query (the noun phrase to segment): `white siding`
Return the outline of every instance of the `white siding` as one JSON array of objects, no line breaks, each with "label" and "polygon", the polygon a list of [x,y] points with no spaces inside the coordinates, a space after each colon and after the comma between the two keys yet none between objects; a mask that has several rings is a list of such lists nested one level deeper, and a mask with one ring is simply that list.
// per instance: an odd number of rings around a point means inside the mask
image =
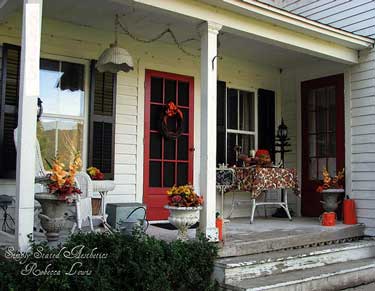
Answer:
[{"label": "white siding", "polygon": [[375,0],[259,0],[262,2],[284,9],[288,11],[328,25],[361,35],[375,38]]},{"label": "white siding", "polygon": [[359,221],[367,225],[366,234],[371,235],[375,235],[375,49],[371,51],[363,51],[360,55],[360,64],[352,68],[351,73],[351,107],[352,159],[351,163],[352,171],[352,196],[356,199],[357,207],[357,213]]}]

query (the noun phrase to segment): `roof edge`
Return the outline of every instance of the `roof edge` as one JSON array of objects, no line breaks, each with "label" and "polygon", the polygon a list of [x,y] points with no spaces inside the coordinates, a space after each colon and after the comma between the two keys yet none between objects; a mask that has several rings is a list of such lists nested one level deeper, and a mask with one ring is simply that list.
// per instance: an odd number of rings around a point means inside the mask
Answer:
[{"label": "roof edge", "polygon": [[220,7],[221,6],[247,15],[251,14],[260,18],[271,20],[271,22],[281,24],[284,26],[292,27],[296,30],[318,35],[327,39],[335,39],[335,41],[346,45],[352,48],[359,49],[374,47],[375,41],[374,39],[349,32],[303,17],[265,3],[254,0],[203,0],[203,2],[207,2],[212,5]]}]

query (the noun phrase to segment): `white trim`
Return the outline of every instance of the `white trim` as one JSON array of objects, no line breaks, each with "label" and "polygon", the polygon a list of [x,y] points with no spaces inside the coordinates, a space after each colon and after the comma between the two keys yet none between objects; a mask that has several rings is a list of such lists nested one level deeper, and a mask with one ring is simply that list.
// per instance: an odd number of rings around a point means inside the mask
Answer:
[{"label": "white trim", "polygon": [[137,62],[138,77],[137,112],[137,155],[136,159],[137,163],[136,174],[136,190],[135,201],[141,203],[143,202],[144,190],[143,186],[144,182],[144,120],[145,98],[145,71],[146,69],[142,62],[138,59]]},{"label": "white trim", "polygon": [[[345,108],[344,109],[345,139],[345,189],[346,195],[351,196],[352,192],[352,145],[351,120],[352,122],[351,113],[351,67],[344,71],[344,104]],[[349,197],[352,198],[354,197]]]}]

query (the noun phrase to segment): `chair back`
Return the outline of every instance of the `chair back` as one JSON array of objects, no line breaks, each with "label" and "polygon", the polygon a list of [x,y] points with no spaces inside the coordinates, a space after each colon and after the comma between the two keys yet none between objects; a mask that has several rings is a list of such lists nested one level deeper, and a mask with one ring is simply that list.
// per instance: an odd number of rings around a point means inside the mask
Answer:
[{"label": "chair back", "polygon": [[[48,172],[46,171],[44,167],[43,160],[41,153],[40,146],[38,139],[36,137],[35,148],[35,177],[42,177],[46,176]],[[18,144],[19,146],[18,139],[18,127],[14,129],[14,142],[16,150],[18,150]]]}]

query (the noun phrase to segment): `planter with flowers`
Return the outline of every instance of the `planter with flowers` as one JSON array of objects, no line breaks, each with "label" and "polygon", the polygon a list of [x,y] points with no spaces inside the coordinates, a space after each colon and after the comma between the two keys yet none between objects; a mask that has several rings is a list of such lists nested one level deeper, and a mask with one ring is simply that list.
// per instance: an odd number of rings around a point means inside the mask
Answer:
[{"label": "planter with flowers", "polygon": [[323,169],[323,184],[319,186],[316,190],[317,192],[322,193],[322,197],[323,201],[320,202],[323,204],[323,209],[327,212],[335,212],[337,209],[340,202],[339,199],[345,192],[344,187],[345,179],[344,172],[344,168],[341,172],[340,170],[335,177],[331,177],[327,169]]},{"label": "planter with flowers", "polygon": [[54,241],[58,240],[61,229],[64,227],[67,217],[66,213],[67,209],[67,205],[73,202],[77,195],[81,194],[80,189],[76,187],[75,176],[82,163],[79,154],[75,154],[74,160],[70,165],[67,171],[64,169],[65,165],[61,162],[58,157],[53,160],[51,173],[46,177],[49,178],[45,181],[48,191],[44,193],[36,193],[35,198],[41,205],[42,209],[42,213],[39,214],[42,228],[46,231],[46,236],[48,241]]},{"label": "planter with flowers", "polygon": [[188,240],[187,233],[188,229],[193,225],[197,223],[199,219],[199,212],[202,208],[203,198],[196,193],[191,185],[186,185],[182,186],[174,186],[167,191],[168,197],[168,204],[164,207],[169,210],[170,214],[168,218],[169,222],[175,226],[178,230],[177,239],[184,240],[182,241]]}]

